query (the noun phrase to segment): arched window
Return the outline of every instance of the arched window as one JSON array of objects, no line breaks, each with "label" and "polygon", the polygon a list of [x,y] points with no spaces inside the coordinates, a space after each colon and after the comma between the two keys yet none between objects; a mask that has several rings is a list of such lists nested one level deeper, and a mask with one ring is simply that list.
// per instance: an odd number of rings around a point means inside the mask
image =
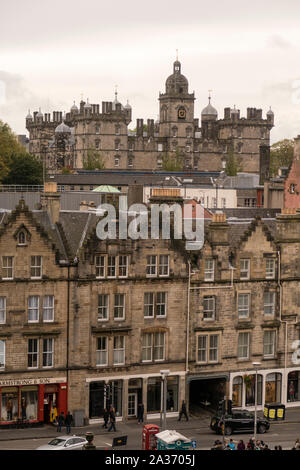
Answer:
[{"label": "arched window", "polygon": [[242,405],[243,391],[243,380],[242,376],[238,376],[233,379],[232,392],[232,405],[237,407],[241,407]]},{"label": "arched window", "polygon": [[115,157],[114,166],[117,167],[119,166],[119,157],[117,156]]},{"label": "arched window", "polygon": [[271,373],[266,376],[265,393],[265,403],[280,403],[281,401],[281,392],[282,374],[280,373]]},{"label": "arched window", "polygon": [[[244,380],[246,391],[246,406],[254,406],[255,404],[255,389],[256,379],[255,374],[253,375],[248,375],[244,376]],[[260,405],[262,404],[262,375],[258,373],[257,378],[257,404]]]},{"label": "arched window", "polygon": [[23,230],[19,232],[18,237],[18,244],[21,245],[25,245],[26,243],[26,235],[24,231]]},{"label": "arched window", "polygon": [[162,107],[161,114],[162,112],[162,119],[163,123],[165,121],[167,121],[167,107],[163,106],[165,107]]}]

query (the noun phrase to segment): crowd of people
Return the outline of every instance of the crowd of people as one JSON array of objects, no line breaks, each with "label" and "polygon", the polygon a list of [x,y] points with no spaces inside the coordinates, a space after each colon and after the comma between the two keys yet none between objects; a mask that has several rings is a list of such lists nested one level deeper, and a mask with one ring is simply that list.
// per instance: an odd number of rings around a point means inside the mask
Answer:
[{"label": "crowd of people", "polygon": [[[235,443],[232,438],[228,441],[223,442],[219,440],[216,440],[211,450],[262,450],[266,451],[270,450],[279,450],[279,451],[283,450],[281,445],[275,445],[273,449],[269,448],[269,446],[261,440],[255,440],[254,438],[250,438],[247,444],[242,439]],[[300,439],[296,439],[294,446],[289,450],[300,450]]]}]

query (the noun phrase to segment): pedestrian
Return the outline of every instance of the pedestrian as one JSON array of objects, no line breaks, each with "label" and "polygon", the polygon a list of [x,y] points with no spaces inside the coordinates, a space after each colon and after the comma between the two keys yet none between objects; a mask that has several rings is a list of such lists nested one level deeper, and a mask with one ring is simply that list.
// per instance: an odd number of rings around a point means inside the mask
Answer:
[{"label": "pedestrian", "polygon": [[234,444],[233,439],[230,439],[230,443],[229,441],[228,445],[231,450],[235,450],[235,442]]},{"label": "pedestrian", "polygon": [[143,403],[139,403],[138,408],[137,416],[138,418],[138,423],[143,423],[144,408],[144,404]]},{"label": "pedestrian", "polygon": [[247,450],[253,450],[255,449],[254,440],[251,438],[250,438],[248,443],[247,446]]},{"label": "pedestrian", "polygon": [[104,424],[101,426],[106,429],[107,429],[107,425],[109,418],[109,413],[107,409],[105,407],[103,413]]},{"label": "pedestrian", "polygon": [[282,451],[282,447],[283,446],[279,445],[277,450]]},{"label": "pedestrian", "polygon": [[237,446],[237,450],[245,450],[245,445],[243,441],[244,440],[240,440]]},{"label": "pedestrian", "polygon": [[73,418],[72,414],[68,410],[65,420],[66,430],[67,434],[70,434],[71,430],[71,426],[73,419]]},{"label": "pedestrian", "polygon": [[110,411],[109,415],[110,417],[110,425],[108,429],[108,431],[109,433],[112,429],[115,433],[116,432],[115,423],[115,413],[113,408],[111,408]]},{"label": "pedestrian", "polygon": [[188,417],[186,407],[185,401],[183,399],[181,409],[179,415],[178,421],[180,421],[183,414],[185,416],[186,420],[187,421],[188,421]]},{"label": "pedestrian", "polygon": [[293,450],[300,450],[300,439],[298,438],[295,443],[295,444],[293,448]]},{"label": "pedestrian", "polygon": [[58,419],[57,432],[61,432],[61,429],[64,424],[64,412],[62,411],[58,417]]}]

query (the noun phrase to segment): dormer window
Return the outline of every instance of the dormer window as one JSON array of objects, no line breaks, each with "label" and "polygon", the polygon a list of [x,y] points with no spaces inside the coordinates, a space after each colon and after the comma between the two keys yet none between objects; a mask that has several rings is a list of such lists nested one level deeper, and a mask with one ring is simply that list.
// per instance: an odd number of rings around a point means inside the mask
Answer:
[{"label": "dormer window", "polygon": [[18,245],[25,245],[26,243],[26,235],[24,231],[23,230],[19,232],[18,237]]}]

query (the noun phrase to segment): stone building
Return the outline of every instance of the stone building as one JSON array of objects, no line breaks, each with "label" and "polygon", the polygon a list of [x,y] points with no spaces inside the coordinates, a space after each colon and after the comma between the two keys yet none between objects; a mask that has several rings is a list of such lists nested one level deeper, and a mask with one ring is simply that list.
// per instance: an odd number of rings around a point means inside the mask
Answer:
[{"label": "stone building", "polygon": [[219,171],[224,168],[232,151],[238,161],[243,171],[258,173],[269,168],[268,153],[260,150],[269,146],[271,130],[274,124],[274,113],[270,110],[263,119],[261,109],[248,107],[246,117],[241,117],[239,109],[226,107],[223,118],[218,118],[218,111],[212,106],[210,95],[208,105],[201,111],[201,119],[195,117],[194,108],[195,94],[189,92],[188,80],[181,72],[181,64],[177,59],[173,65],[173,72],[166,80],[164,93],[159,93],[159,117],[157,121],[137,119],[134,132],[128,128],[132,118],[132,109],[128,102],[123,106],[118,100],[117,91],[113,102],[102,102],[102,106],[81,101],[78,108],[75,103],[64,117],[62,113],[54,110],[52,120],[49,113],[42,115],[41,110],[33,112],[33,117],[29,112],[26,118],[26,127],[29,133],[29,151],[44,159],[49,172],[59,172],[62,168],[79,169],[84,167],[90,154],[97,155],[106,169],[112,169],[155,170],[163,167],[165,158],[171,160],[176,156],[180,163],[182,169],[198,171]]},{"label": "stone building", "polygon": [[0,283],[0,424],[10,424],[22,418],[34,422],[50,422],[54,409],[82,413],[89,422],[101,421],[103,408],[113,403],[119,420],[136,417],[137,403],[143,401],[148,418],[158,416],[161,408],[161,370],[168,370],[167,387],[167,412],[177,414],[181,399],[186,399],[191,410],[202,402],[215,406],[217,399],[226,395],[232,398],[234,406],[252,408],[254,404],[254,361],[261,364],[258,368],[258,401],[260,409],[266,403],[280,402],[295,407],[300,403],[299,323],[299,248],[300,214],[293,210],[263,218],[244,217],[240,220],[215,211],[211,220],[206,219],[204,244],[202,250],[186,251],[184,241],[179,240],[115,238],[99,239],[97,235],[99,216],[90,211],[60,211],[60,197],[51,184],[42,195],[42,209],[29,211],[22,200],[13,212],[2,212],[0,223],[1,278]]}]

